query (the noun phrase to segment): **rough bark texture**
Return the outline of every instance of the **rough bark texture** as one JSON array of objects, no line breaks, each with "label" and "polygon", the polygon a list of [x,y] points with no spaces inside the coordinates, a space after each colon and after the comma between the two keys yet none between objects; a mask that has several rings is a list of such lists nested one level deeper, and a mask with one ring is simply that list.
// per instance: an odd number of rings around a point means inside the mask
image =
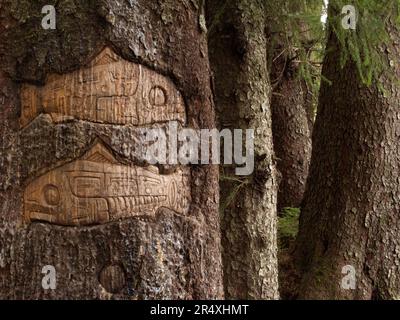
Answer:
[{"label": "rough bark texture", "polygon": [[[400,276],[400,240],[399,235],[400,185],[399,181],[400,159],[399,137],[400,133],[400,111],[398,104],[400,91],[397,80],[400,74],[399,46],[400,34],[398,30],[389,30],[392,38],[390,45],[382,50],[382,55],[394,73],[392,81],[386,76],[379,80],[384,88],[383,92],[378,90],[375,86],[367,87],[361,83],[354,63],[348,63],[342,70],[340,66],[339,49],[336,37],[331,33],[328,42],[328,49],[323,68],[323,75],[332,81],[331,86],[324,82],[321,89],[319,108],[313,135],[313,151],[310,172],[301,218],[296,254],[302,276],[300,291],[300,298],[339,299],[400,299]],[[347,290],[341,286],[343,277],[342,268],[347,265],[354,266],[356,273],[356,290]]]},{"label": "rough bark texture", "polygon": [[[223,298],[220,252],[220,229],[218,213],[218,168],[214,166],[191,167],[191,186],[192,202],[188,216],[180,216],[167,209],[160,209],[154,218],[136,218],[90,227],[65,227],[35,222],[28,225],[21,224],[23,191],[27,182],[37,176],[39,172],[80,157],[97,137],[107,143],[114,153],[129,163],[138,163],[134,146],[133,127],[101,124],[75,120],[58,124],[52,122],[43,114],[23,129],[19,127],[21,83],[28,82],[41,85],[48,73],[64,73],[79,69],[107,44],[127,60],[142,64],[172,79],[184,97],[189,128],[214,128],[214,114],[210,78],[206,36],[202,23],[202,8],[199,1],[172,0],[158,1],[107,1],[30,1],[26,0],[16,1],[2,0],[0,4],[0,130],[1,139],[0,150],[0,298],[35,299],[92,299],[96,298],[115,299],[192,299]],[[41,7],[53,3],[57,11],[57,30],[43,30],[41,26]],[[57,290],[42,290],[42,267],[46,265],[53,265],[57,273]]]},{"label": "rough bark texture", "polygon": [[267,44],[265,28],[265,13],[262,1],[242,0],[225,2],[210,1],[208,5],[209,19],[209,46],[211,63],[215,78],[215,95],[220,128],[230,128],[255,129],[255,169],[252,175],[245,178],[235,177],[231,168],[225,166],[221,184],[221,214],[225,296],[231,299],[278,299],[277,247],[276,230],[276,207],[277,185],[275,164],[273,160],[273,148],[271,123],[269,75],[267,70],[266,51]]},{"label": "rough bark texture", "polygon": [[312,119],[309,110],[310,104],[307,98],[308,94],[306,86],[298,76],[298,69],[296,65],[292,60],[290,55],[284,52],[282,46],[277,46],[274,51],[276,55],[273,60],[271,74],[271,80],[274,86],[271,102],[272,112],[272,123],[274,146],[275,152],[277,159],[277,167],[281,175],[278,196],[278,211],[285,207],[300,207],[301,202],[304,194],[311,154],[311,141]]}]

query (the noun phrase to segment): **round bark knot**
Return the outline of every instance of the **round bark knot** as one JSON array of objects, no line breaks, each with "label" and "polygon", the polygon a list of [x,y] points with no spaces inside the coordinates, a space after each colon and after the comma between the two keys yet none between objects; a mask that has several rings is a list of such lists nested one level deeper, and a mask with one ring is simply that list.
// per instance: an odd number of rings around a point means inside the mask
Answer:
[{"label": "round bark knot", "polygon": [[111,265],[104,267],[100,273],[99,277],[99,281],[106,291],[110,293],[118,293],[124,288],[126,284],[126,280],[125,273],[121,266],[119,265]]}]

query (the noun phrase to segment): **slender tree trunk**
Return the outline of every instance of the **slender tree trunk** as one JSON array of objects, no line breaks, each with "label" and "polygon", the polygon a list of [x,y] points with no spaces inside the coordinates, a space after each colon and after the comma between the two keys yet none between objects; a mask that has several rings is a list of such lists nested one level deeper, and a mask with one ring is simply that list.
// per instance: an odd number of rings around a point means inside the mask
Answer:
[{"label": "slender tree trunk", "polygon": [[[136,129],[142,127],[165,127],[166,120],[178,120],[183,126],[195,128],[214,128],[214,116],[206,36],[202,23],[204,19],[201,1],[108,1],[46,1],[56,7],[57,26],[55,30],[44,30],[41,25],[43,1],[5,1],[0,2],[0,127],[1,140],[0,149],[0,298],[35,299],[98,299],[210,299],[223,297],[220,252],[220,229],[218,213],[218,168],[214,166],[149,167],[139,153],[142,141],[136,135]],[[42,286],[43,266],[53,266],[56,273],[56,290],[47,290]]]},{"label": "slender tree trunk", "polygon": [[215,79],[215,94],[219,120],[219,124],[222,128],[255,129],[255,169],[252,175],[244,178],[235,176],[230,167],[225,167],[221,183],[221,199],[222,237],[224,272],[224,284],[226,297],[232,299],[278,299],[277,245],[276,232],[276,207],[277,185],[275,164],[273,160],[273,151],[270,102],[270,88],[266,57],[267,42],[265,28],[265,9],[262,1],[246,0],[225,1],[217,2],[212,1],[208,2],[209,22],[209,39],[210,57]]},{"label": "slender tree trunk", "polygon": [[[298,67],[293,61],[291,55],[287,53],[288,49],[278,45],[278,46],[272,49],[276,54],[272,63],[271,80],[275,86],[273,92],[271,101],[272,113],[272,122],[274,145],[275,152],[277,159],[277,167],[281,175],[281,180],[279,185],[278,200],[278,209],[280,210],[285,207],[299,207],[303,198],[311,154],[311,140],[312,120],[310,110],[310,101],[307,99],[309,95],[305,83],[298,76]],[[287,52],[282,52],[285,48]]]},{"label": "slender tree trunk", "polygon": [[334,34],[330,34],[322,75],[332,81],[332,86],[324,82],[321,87],[320,100],[313,136],[313,150],[309,179],[302,212],[296,254],[302,276],[300,298],[339,299],[398,299],[400,295],[400,258],[399,254],[400,242],[399,232],[400,188],[399,178],[400,164],[399,144],[400,112],[398,101],[400,89],[397,82],[400,72],[399,31],[390,27],[391,44],[381,50],[385,60],[394,73],[394,79],[384,76],[379,80],[384,90],[380,91],[375,85],[368,87],[362,84],[354,63],[350,62],[341,70],[340,65],[340,55],[338,41]]}]

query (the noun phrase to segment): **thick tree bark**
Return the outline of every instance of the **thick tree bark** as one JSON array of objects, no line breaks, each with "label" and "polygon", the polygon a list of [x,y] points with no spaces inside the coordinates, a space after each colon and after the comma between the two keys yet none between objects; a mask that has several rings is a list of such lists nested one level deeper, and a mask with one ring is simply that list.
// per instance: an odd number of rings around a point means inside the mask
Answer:
[{"label": "thick tree bark", "polygon": [[[110,222],[103,216],[92,216],[90,220],[52,220],[46,215],[48,222],[23,220],[24,212],[31,218],[44,217],[26,207],[30,199],[27,190],[46,174],[54,178],[59,170],[66,172],[71,167],[85,169],[101,161],[101,168],[122,168],[128,172],[142,172],[144,163],[137,151],[138,145],[134,123],[114,123],[110,120],[92,121],[89,113],[81,113],[72,108],[73,115],[55,122],[53,115],[46,112],[46,106],[26,125],[20,116],[25,116],[21,93],[28,83],[39,88],[46,84],[46,76],[51,75],[57,79],[82,69],[106,46],[123,58],[128,69],[140,65],[140,76],[150,75],[171,85],[183,98],[187,120],[185,126],[196,128],[214,128],[214,115],[206,37],[201,23],[203,15],[201,1],[107,1],[14,1],[4,0],[0,4],[0,130],[1,137],[0,164],[0,298],[35,299],[112,299],[205,299],[222,298],[222,275],[220,255],[220,229],[218,213],[218,168],[214,166],[188,166],[190,184],[185,186],[191,196],[190,205],[184,215],[173,208],[160,207],[153,216],[140,212],[132,217]],[[57,30],[45,30],[41,28],[42,5],[57,3]],[[42,286],[42,268],[48,264],[56,268],[56,290],[44,290]],[[154,88],[148,99],[155,105],[170,102],[169,89]],[[52,203],[59,201],[56,189],[46,189],[45,198]],[[171,168],[160,168],[157,181],[168,181]],[[112,74],[124,79],[122,86],[125,90],[132,73]],[[90,155],[90,149],[96,141],[102,141],[103,147],[94,147],[99,153]],[[96,74],[82,72],[87,81],[94,81]],[[126,177],[122,181],[132,188],[133,182]],[[98,64],[108,66],[110,55]],[[94,226],[81,224],[98,221]],[[146,126],[164,126],[150,122]],[[108,206],[115,205],[109,198]],[[75,96],[89,94],[84,91]],[[139,197],[131,201],[144,200]]]},{"label": "thick tree bark", "polygon": [[274,86],[271,102],[272,112],[272,123],[274,147],[277,160],[277,167],[281,175],[278,196],[278,210],[288,207],[299,207],[303,198],[311,154],[311,145],[312,115],[310,111],[310,105],[309,96],[306,85],[298,76],[298,66],[293,62],[287,48],[283,53],[284,48],[279,45],[272,49],[276,54],[272,63],[271,80]]},{"label": "thick tree bark", "polygon": [[276,202],[277,190],[276,171],[273,154],[270,101],[270,88],[266,57],[267,42],[265,28],[265,10],[262,1],[244,0],[227,1],[208,1],[210,59],[215,78],[215,94],[220,128],[255,129],[255,170],[251,176],[243,178],[235,176],[231,168],[225,166],[221,184],[222,245],[223,246],[224,284],[226,297],[230,299],[278,299],[277,245],[276,232]]},{"label": "thick tree bark", "polygon": [[[332,85],[324,82],[321,88],[319,108],[313,134],[313,150],[309,178],[301,218],[296,254],[302,276],[300,291],[300,298],[339,299],[398,299],[400,295],[400,258],[399,254],[400,242],[399,232],[400,188],[399,178],[400,164],[399,142],[400,110],[398,106],[399,88],[397,81],[400,73],[399,31],[390,28],[391,44],[381,50],[384,58],[394,73],[394,79],[384,76],[379,80],[384,90],[380,91],[375,85],[368,87],[361,83],[355,64],[350,62],[341,70],[339,46],[336,37],[331,33],[328,42],[328,50],[324,62],[323,75],[332,81]],[[354,291],[345,283],[354,275],[355,285]],[[351,273],[353,267],[356,274]]]}]

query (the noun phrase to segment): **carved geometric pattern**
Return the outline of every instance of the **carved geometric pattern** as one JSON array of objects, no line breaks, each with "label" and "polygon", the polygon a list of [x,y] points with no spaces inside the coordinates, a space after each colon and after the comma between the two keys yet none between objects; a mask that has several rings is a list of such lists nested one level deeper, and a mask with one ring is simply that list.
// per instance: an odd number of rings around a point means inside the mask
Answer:
[{"label": "carved geometric pattern", "polygon": [[98,142],[82,158],[57,168],[39,177],[28,185],[24,194],[24,214],[26,222],[37,221],[44,221],[59,225],[72,226],[77,226],[101,224],[137,216],[154,216],[157,210],[162,207],[166,207],[182,215],[187,215],[190,204],[190,185],[189,168],[181,168],[169,175],[163,175],[159,174],[158,168],[153,166],[146,167],[130,166],[119,163],[111,152],[102,143]]},{"label": "carved geometric pattern", "polygon": [[23,128],[41,113],[49,114],[56,123],[72,118],[100,123],[142,125],[176,120],[184,124],[186,120],[184,101],[180,93],[170,79],[142,65],[124,60],[109,48],[105,48],[89,65],[76,71],[62,75],[52,74],[47,77],[45,85],[41,87],[28,84],[23,84],[21,88],[21,105],[22,109],[20,123]]}]

